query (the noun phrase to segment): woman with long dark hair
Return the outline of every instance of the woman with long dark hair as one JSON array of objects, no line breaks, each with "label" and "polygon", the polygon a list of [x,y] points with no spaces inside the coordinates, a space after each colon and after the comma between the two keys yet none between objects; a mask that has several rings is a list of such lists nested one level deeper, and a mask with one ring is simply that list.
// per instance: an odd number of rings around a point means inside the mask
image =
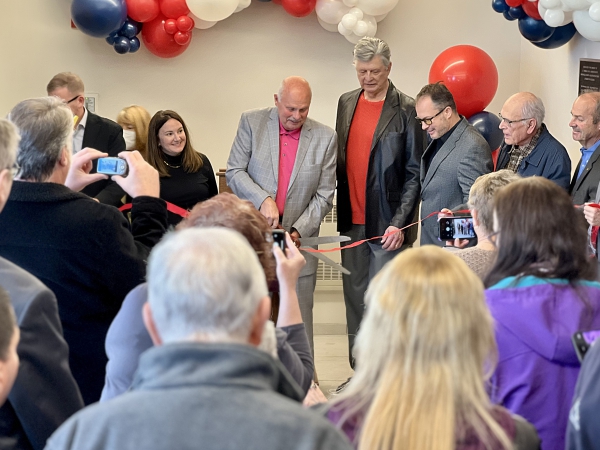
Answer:
[{"label": "woman with long dark hair", "polygon": [[[168,110],[160,110],[152,118],[149,125],[147,148],[147,162],[159,171],[161,188],[160,197],[170,203],[185,210],[189,210],[199,202],[215,196],[218,192],[214,171],[206,155],[199,153],[192,147],[188,130],[181,116],[174,111]],[[169,224],[174,225],[181,221],[182,216],[169,211]]]},{"label": "woman with long dark hair", "polygon": [[563,450],[569,411],[580,366],[571,339],[574,333],[581,330],[600,329],[600,283],[596,282],[596,264],[587,254],[587,227],[582,214],[575,209],[568,194],[553,182],[541,177],[530,177],[513,183],[501,190],[495,197],[494,210],[494,232],[498,251],[497,258],[486,279],[486,291],[487,303],[496,322],[496,338],[498,343],[499,361],[491,381],[490,389],[492,400],[532,422],[540,435],[543,450]]}]

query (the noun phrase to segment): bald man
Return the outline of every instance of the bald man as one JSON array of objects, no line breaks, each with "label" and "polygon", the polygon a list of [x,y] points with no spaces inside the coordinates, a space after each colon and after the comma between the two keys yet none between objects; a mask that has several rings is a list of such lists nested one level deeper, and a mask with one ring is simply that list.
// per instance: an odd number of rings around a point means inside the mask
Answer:
[{"label": "bald man", "polygon": [[[227,183],[236,195],[253,203],[266,219],[273,229],[282,228],[288,231],[296,244],[300,246],[301,238],[318,236],[321,222],[332,207],[335,188],[335,178],[337,143],[336,135],[333,129],[308,118],[312,95],[311,89],[307,81],[300,77],[289,77],[284,80],[274,99],[275,107],[252,110],[242,113],[237,133],[228,159],[226,175]],[[312,314],[314,289],[316,284],[317,259],[310,258],[300,275],[297,286],[300,307],[310,343],[314,351]]]},{"label": "bald man", "polygon": [[543,176],[569,191],[571,172],[571,162],[565,147],[551,135],[543,122],[545,115],[545,110],[542,100],[528,92],[521,92],[511,96],[504,104],[500,114],[501,122],[499,126],[504,135],[504,142],[500,149],[496,170],[507,169],[524,177],[533,176]]}]

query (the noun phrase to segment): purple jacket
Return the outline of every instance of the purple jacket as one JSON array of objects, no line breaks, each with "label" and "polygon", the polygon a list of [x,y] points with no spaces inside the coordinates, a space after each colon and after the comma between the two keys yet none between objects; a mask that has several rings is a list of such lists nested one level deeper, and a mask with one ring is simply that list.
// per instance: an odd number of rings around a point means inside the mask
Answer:
[{"label": "purple jacket", "polygon": [[496,322],[496,337],[499,355],[498,364],[491,380],[490,393],[493,402],[500,404],[529,421],[535,426],[541,439],[543,450],[563,450],[565,446],[565,436],[569,411],[580,367],[571,339],[575,331],[600,329],[600,282],[579,282],[577,290],[571,288],[566,280],[556,279],[542,279],[530,276],[519,278],[509,277],[486,290],[487,303]]}]

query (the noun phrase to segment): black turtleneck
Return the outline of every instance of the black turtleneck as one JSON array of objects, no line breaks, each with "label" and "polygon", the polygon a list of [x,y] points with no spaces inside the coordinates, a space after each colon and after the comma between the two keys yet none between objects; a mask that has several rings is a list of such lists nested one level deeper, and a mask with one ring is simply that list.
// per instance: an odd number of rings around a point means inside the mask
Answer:
[{"label": "black turtleneck", "polygon": [[[175,156],[171,156],[161,152],[163,159],[167,166],[170,177],[160,177],[160,197],[166,201],[185,209],[190,209],[199,202],[206,200],[218,194],[218,191],[214,172],[208,158],[202,154],[203,166],[197,173],[187,173],[182,166],[182,154]],[[169,225],[175,225],[183,219],[179,216],[169,212]]]}]

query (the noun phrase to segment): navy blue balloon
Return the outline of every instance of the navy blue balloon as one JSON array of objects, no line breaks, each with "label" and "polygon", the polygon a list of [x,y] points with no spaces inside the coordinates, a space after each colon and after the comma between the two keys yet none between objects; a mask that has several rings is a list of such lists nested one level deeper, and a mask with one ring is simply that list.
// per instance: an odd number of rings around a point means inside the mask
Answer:
[{"label": "navy blue balloon", "polygon": [[503,133],[499,128],[500,122],[501,122],[500,118],[496,115],[486,111],[482,111],[468,118],[468,122],[475,128],[478,130],[488,143],[491,149],[494,150],[501,146],[503,140]]},{"label": "navy blue balloon", "polygon": [[506,11],[502,13],[505,19],[511,21],[517,20],[511,16],[509,12],[510,11]]},{"label": "navy blue balloon", "polygon": [[521,6],[517,6],[519,7],[512,7],[508,10],[508,14],[515,19],[520,19],[526,17],[528,17],[526,13]]},{"label": "navy blue balloon", "polygon": [[127,10],[125,0],[73,0],[71,7],[71,17],[78,29],[86,34],[96,37],[106,37],[112,32],[121,28],[127,18]]},{"label": "navy blue balloon", "polygon": [[133,37],[135,38],[130,39],[130,48],[129,52],[132,53],[133,53],[139,50],[140,46],[140,41],[137,37]]},{"label": "navy blue balloon", "polygon": [[262,2],[268,2],[272,0],[270,0],[258,0]]},{"label": "navy blue balloon", "polygon": [[532,42],[541,42],[546,40],[550,38],[554,32],[555,28],[549,26],[542,20],[537,20],[528,16],[522,19],[519,19],[519,29],[522,35],[528,40]]},{"label": "navy blue balloon", "polygon": [[543,49],[552,49],[557,48],[569,42],[573,37],[577,31],[573,23],[569,23],[569,24],[556,28],[554,32],[550,38],[541,42],[532,43],[534,45]]},{"label": "navy blue balloon", "polygon": [[119,35],[127,37],[129,39],[131,39],[137,35],[138,31],[137,26],[133,23],[128,20],[127,20],[123,26],[121,28],[119,32]]},{"label": "navy blue balloon", "polygon": [[503,13],[509,10],[510,7],[506,4],[505,0],[492,0],[492,7],[495,11],[499,13]]},{"label": "navy blue balloon", "polygon": [[116,38],[111,34],[105,39],[108,44],[112,46],[114,43]]},{"label": "navy blue balloon", "polygon": [[120,54],[124,54],[129,52],[130,50],[130,39],[127,38],[123,36],[121,36],[116,39],[114,44],[113,46],[116,52]]}]

